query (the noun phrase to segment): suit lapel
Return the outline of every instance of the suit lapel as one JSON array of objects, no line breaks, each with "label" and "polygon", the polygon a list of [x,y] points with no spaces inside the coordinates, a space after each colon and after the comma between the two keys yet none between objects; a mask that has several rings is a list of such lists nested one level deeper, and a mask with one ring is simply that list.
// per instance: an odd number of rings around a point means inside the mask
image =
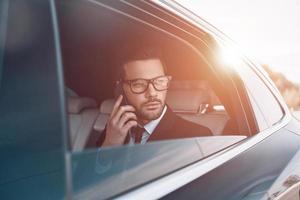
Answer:
[{"label": "suit lapel", "polygon": [[174,126],[174,121],[175,123],[176,116],[171,110],[168,106],[166,112],[164,115],[156,128],[155,128],[150,137],[148,140],[149,141],[160,140],[167,139],[170,137],[169,133],[170,129]]}]

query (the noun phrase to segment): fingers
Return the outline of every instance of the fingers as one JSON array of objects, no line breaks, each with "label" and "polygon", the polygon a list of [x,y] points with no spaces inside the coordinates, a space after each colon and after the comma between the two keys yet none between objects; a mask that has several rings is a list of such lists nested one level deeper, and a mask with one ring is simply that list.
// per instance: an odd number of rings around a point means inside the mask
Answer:
[{"label": "fingers", "polygon": [[127,112],[134,112],[135,110],[135,108],[133,106],[129,105],[122,105],[124,106],[119,106],[119,108],[112,118],[111,119],[116,122],[119,121],[122,115]]},{"label": "fingers", "polygon": [[138,125],[137,122],[137,121],[132,120],[130,121],[129,121],[125,124],[123,128],[126,133],[130,130],[129,129],[133,128],[131,127],[136,127]]},{"label": "fingers", "polygon": [[118,122],[119,127],[123,127],[126,122],[130,120],[135,120],[135,121],[137,120],[137,116],[132,112],[125,112],[125,114],[124,112],[120,118],[119,123]]},{"label": "fingers", "polygon": [[110,145],[114,145],[118,144],[119,145],[123,144],[127,134],[130,128],[137,126],[137,117],[134,112],[135,110],[134,106],[128,105],[122,105],[122,101],[124,97],[120,95],[117,100],[114,106],[108,122],[107,124],[106,135],[105,139],[104,144]]},{"label": "fingers", "polygon": [[111,113],[111,117],[112,115],[113,117],[118,110],[119,106],[120,106],[123,99],[123,95],[119,95],[119,96],[116,101],[113,107],[113,109]]},{"label": "fingers", "polygon": [[135,108],[133,106],[129,105],[121,105],[122,103],[123,97],[124,99],[123,95],[120,95],[117,100],[116,103],[115,103],[111,114],[110,117],[112,120],[113,118],[117,121],[118,121],[120,117],[121,117],[124,112],[134,112],[135,110]]}]

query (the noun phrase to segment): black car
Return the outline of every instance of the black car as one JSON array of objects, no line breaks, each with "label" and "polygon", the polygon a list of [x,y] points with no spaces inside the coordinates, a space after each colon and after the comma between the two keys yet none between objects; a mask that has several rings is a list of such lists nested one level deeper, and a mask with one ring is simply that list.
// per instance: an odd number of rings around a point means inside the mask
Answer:
[{"label": "black car", "polygon": [[[244,56],[227,37],[211,25],[172,0],[143,1],[131,0],[10,0],[1,0],[0,5],[0,157],[0,199],[159,199],[270,199],[299,198],[299,165],[300,129],[300,123],[294,119],[275,86],[262,68]],[[90,135],[103,131],[115,100],[114,89],[118,63],[128,51],[143,45],[159,46],[172,79],[167,96],[167,103],[178,116],[209,128],[214,136],[183,138],[115,147],[85,148]]]}]

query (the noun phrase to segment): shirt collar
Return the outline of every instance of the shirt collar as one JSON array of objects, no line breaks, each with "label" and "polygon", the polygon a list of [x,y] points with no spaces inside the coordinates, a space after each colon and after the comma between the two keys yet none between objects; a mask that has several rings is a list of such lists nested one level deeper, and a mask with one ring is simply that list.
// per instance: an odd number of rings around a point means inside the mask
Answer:
[{"label": "shirt collar", "polygon": [[151,121],[144,126],[145,131],[146,130],[149,135],[151,135],[154,130],[158,125],[165,113],[167,109],[167,106],[165,105],[162,113],[160,117],[156,119]]}]

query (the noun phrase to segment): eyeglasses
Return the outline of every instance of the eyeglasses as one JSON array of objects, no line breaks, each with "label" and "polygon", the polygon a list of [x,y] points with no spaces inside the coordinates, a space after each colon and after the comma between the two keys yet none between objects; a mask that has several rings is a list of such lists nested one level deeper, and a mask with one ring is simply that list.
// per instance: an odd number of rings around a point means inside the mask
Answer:
[{"label": "eyeglasses", "polygon": [[169,83],[172,77],[170,76],[159,76],[152,79],[139,79],[125,80],[121,80],[122,84],[123,83],[129,84],[131,91],[136,94],[140,94],[145,92],[148,88],[150,83],[152,84],[156,91],[163,91],[168,89],[169,85]]}]

